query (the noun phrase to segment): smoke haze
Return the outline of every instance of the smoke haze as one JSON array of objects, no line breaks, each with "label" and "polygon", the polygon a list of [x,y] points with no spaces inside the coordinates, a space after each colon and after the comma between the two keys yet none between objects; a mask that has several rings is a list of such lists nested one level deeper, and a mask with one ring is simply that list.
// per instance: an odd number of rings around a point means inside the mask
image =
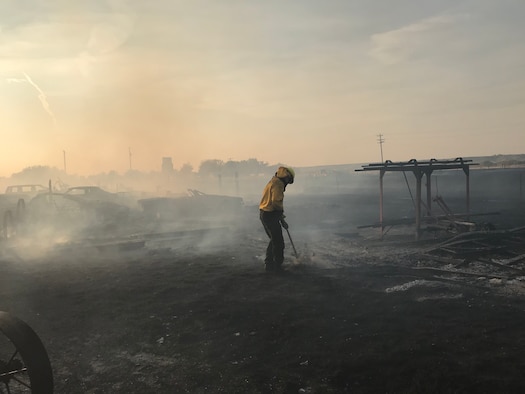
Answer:
[{"label": "smoke haze", "polygon": [[[420,5],[401,4],[394,11],[369,2],[288,4],[252,1],[236,4],[207,1],[194,3],[163,1],[147,4],[132,0],[74,4],[68,2],[40,3],[30,7],[21,2],[4,2],[0,7],[0,53],[4,60],[0,66],[0,127],[7,142],[0,154],[0,175],[4,176],[33,165],[62,166],[62,151],[67,153],[69,171],[84,175],[114,170],[122,173],[131,167],[144,171],[159,170],[161,157],[172,157],[176,169],[189,162],[196,168],[206,159],[240,160],[252,157],[274,163],[285,161],[296,167],[378,161],[377,134],[386,136],[385,159],[407,160],[413,157],[439,158],[521,153],[525,148],[522,136],[525,82],[521,71],[524,60],[523,24],[514,17],[523,13],[523,5],[510,1],[494,4],[471,1]],[[26,88],[13,81],[25,81]],[[133,152],[131,164],[127,149]]]}]

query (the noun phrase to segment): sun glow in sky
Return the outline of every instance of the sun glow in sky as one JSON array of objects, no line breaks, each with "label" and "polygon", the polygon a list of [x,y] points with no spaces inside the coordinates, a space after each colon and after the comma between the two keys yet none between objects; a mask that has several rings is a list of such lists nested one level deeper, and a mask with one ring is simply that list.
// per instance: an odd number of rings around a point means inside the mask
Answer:
[{"label": "sun glow in sky", "polygon": [[282,162],[297,166],[376,162],[380,160],[378,134],[384,135],[383,158],[393,160],[444,158],[525,153],[525,23],[525,2],[518,0],[358,0],[354,1],[274,0],[151,0],[99,0],[76,2],[61,0],[3,0],[0,4],[0,176],[6,176],[30,166],[44,165],[62,168],[65,151],[68,172],[86,175],[115,170],[122,173],[131,167],[140,171],[160,170],[162,157],[171,156],[176,169],[189,162],[196,168],[204,159],[243,160],[254,158],[272,164]]}]

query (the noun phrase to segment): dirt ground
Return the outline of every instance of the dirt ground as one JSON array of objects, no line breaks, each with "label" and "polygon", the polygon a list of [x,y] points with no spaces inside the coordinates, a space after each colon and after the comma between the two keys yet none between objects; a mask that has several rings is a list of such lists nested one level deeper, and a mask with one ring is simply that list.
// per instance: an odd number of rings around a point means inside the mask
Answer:
[{"label": "dirt ground", "polygon": [[0,259],[0,308],[23,319],[38,333],[48,352],[53,369],[56,393],[505,393],[525,393],[525,335],[525,274],[519,263],[508,269],[497,270],[494,265],[481,268],[476,259],[463,260],[461,265],[431,259],[423,253],[451,235],[439,234],[415,243],[411,227],[392,229],[381,241],[378,228],[358,229],[346,219],[348,196],[333,200],[289,196],[288,222],[299,257],[294,257],[287,237],[286,270],[283,274],[265,274],[261,257],[267,242],[254,207],[247,206],[241,221],[184,234],[172,232],[146,238],[144,242],[121,242],[92,246],[77,244],[36,253],[34,243],[5,246]]}]

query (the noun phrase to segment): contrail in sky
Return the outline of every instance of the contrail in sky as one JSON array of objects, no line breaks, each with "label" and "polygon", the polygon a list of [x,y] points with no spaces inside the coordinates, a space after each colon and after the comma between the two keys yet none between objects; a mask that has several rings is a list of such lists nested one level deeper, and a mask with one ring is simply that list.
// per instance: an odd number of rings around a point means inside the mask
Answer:
[{"label": "contrail in sky", "polygon": [[50,116],[55,127],[57,124],[56,118],[54,114],[51,110],[50,106],[47,100],[47,96],[45,94],[40,88],[29,76],[29,75],[24,72],[25,79],[9,78],[6,80],[9,82],[27,82],[33,86],[37,90],[39,99],[44,109]]}]

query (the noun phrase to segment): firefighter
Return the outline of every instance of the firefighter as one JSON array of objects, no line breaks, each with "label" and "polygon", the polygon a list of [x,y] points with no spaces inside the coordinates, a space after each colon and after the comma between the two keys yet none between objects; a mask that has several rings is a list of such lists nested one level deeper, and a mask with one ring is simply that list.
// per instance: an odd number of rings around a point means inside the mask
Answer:
[{"label": "firefighter", "polygon": [[263,193],[259,206],[260,212],[260,219],[267,234],[270,240],[266,249],[265,262],[265,270],[272,272],[281,271],[284,258],[284,240],[281,226],[288,230],[288,225],[285,219],[283,204],[284,194],[287,184],[294,184],[295,172],[291,167],[281,166],[265,187]]}]

